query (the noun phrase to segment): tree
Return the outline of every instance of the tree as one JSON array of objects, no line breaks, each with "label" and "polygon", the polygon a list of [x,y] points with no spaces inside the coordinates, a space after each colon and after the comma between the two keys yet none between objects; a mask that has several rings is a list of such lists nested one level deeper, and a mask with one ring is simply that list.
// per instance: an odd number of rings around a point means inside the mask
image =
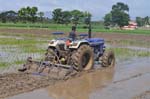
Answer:
[{"label": "tree", "polygon": [[54,18],[52,18],[55,23],[62,24],[66,24],[66,25],[72,22],[75,26],[80,23],[88,23],[89,21],[90,20],[91,20],[92,15],[88,12],[83,12],[78,10],[66,11],[61,11],[63,10],[59,8],[57,9],[53,9],[55,10],[51,13],[53,13],[52,17]]},{"label": "tree", "polygon": [[28,13],[26,8],[22,8],[18,11],[18,15],[20,19],[21,20],[25,23],[27,20],[27,16],[28,18],[27,13]]},{"label": "tree", "polygon": [[52,17],[53,17],[54,22],[59,24],[62,23],[62,9],[58,8],[59,9],[55,9],[52,13],[53,13]]},{"label": "tree", "polygon": [[36,7],[32,7],[32,8],[28,6],[28,7],[25,8],[21,8],[18,12],[20,19],[24,21],[22,22],[30,21],[35,22],[37,18],[37,15],[36,17],[38,10],[38,8]]},{"label": "tree", "polygon": [[15,23],[17,21],[18,15],[15,11],[9,10],[11,11],[2,12],[0,15],[0,19],[4,24],[6,21],[13,22]]},{"label": "tree", "polygon": [[90,24],[92,15],[88,12],[84,12],[84,23],[88,25]]},{"label": "tree", "polygon": [[140,17],[136,17],[136,21],[139,27],[143,26],[150,25],[150,19],[147,15],[145,18]]},{"label": "tree", "polygon": [[119,10],[121,12],[129,12],[129,8],[128,5],[121,2],[116,3],[118,4],[112,6],[112,11],[116,11]]},{"label": "tree", "polygon": [[112,15],[113,14],[109,13],[105,15],[104,20],[104,25],[108,27],[108,26],[112,25]]},{"label": "tree", "polygon": [[128,5],[124,4],[125,3],[118,2],[117,4],[112,6],[112,12],[111,10],[112,18],[112,23],[113,23],[121,27],[127,25],[128,25],[128,23],[130,19],[128,12],[129,12],[129,8]]},{"label": "tree", "polygon": [[128,5],[125,4],[121,2],[118,2],[118,3],[112,6],[112,8],[111,12],[105,15],[104,19],[104,23],[106,26],[111,25],[119,25],[117,26],[122,27],[129,24],[128,21],[129,23],[130,18],[128,12],[129,12],[129,8]]},{"label": "tree", "polygon": [[144,26],[144,19],[140,17],[136,17],[136,21],[139,27]]},{"label": "tree", "polygon": [[71,10],[72,17],[72,21],[75,25],[76,26],[79,22],[83,21],[84,17],[84,13],[78,10],[73,10],[72,12]]},{"label": "tree", "polygon": [[67,25],[68,24],[71,22],[71,18],[72,16],[70,12],[68,11],[63,11],[62,14],[62,23]]},{"label": "tree", "polygon": [[144,19],[145,26],[146,25],[150,25],[150,20],[148,16],[147,15]]},{"label": "tree", "polygon": [[44,13],[45,12],[39,12],[38,15],[40,18],[41,23],[43,21]]},{"label": "tree", "polygon": [[30,8],[29,14],[30,14],[32,22],[35,22],[37,18],[37,15],[36,17],[38,10],[38,8],[37,7],[34,7]]}]

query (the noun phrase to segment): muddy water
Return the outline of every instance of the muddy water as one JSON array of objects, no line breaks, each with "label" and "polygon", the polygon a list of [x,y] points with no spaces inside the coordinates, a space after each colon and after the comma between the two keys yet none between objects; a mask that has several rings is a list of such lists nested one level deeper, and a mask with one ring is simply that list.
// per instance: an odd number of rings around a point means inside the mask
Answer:
[{"label": "muddy water", "polygon": [[[139,59],[134,59],[130,61],[126,62],[125,62],[122,64],[118,64],[117,68],[116,66],[116,71],[114,77],[113,83],[112,83],[108,86],[101,90],[98,90],[90,95],[90,99],[99,99],[100,96],[103,99],[131,99],[136,96],[140,95],[142,93],[150,90],[150,58],[137,58]],[[149,98],[146,99],[150,99],[150,96]]]},{"label": "muddy water", "polygon": [[48,91],[49,96],[53,97],[55,99],[62,99],[60,98],[69,99],[88,99],[89,95],[89,94],[98,89],[101,89],[105,87],[111,83],[113,79],[114,73],[114,68],[106,68],[108,69],[100,70],[99,70],[93,73],[86,74],[78,78],[72,79],[66,82],[56,84],[56,85],[48,87],[46,90]]},{"label": "muddy water", "polygon": [[111,68],[100,69],[93,72],[81,74],[81,76],[80,77],[76,77],[71,79],[67,81],[63,81],[59,82],[52,86],[47,87],[47,88],[36,91],[26,94],[15,96],[8,99],[35,99],[33,98],[39,99],[43,98],[44,99],[88,99],[90,93],[97,90],[97,89],[101,89],[105,87],[111,83],[113,83],[112,82],[114,75],[114,67],[109,67]]},{"label": "muddy water", "polygon": [[[114,69],[114,67],[102,69],[98,70],[94,72],[84,74],[79,77],[74,78],[64,82],[59,82],[56,84],[52,86],[50,86],[44,89],[37,90],[32,92],[19,95],[9,98],[10,99],[58,99],[106,99],[131,99],[145,92],[150,90],[150,58],[137,58],[139,59],[134,59],[130,61],[125,61],[127,62],[117,64],[117,65]],[[150,97],[147,98],[150,99]]]}]

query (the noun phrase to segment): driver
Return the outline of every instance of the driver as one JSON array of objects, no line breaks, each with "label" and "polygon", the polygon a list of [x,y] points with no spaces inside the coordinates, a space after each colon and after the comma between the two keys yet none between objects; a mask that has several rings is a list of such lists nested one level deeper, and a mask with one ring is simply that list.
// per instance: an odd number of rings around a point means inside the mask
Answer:
[{"label": "driver", "polygon": [[69,38],[70,38],[74,41],[76,38],[76,26],[72,26],[72,30],[69,34]]}]

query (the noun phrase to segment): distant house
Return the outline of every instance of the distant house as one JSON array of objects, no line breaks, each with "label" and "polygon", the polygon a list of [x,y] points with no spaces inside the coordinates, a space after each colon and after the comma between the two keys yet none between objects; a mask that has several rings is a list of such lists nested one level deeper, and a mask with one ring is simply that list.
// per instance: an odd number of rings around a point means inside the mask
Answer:
[{"label": "distant house", "polygon": [[133,21],[130,21],[128,26],[125,26],[121,29],[128,30],[135,30],[137,27],[137,23]]}]

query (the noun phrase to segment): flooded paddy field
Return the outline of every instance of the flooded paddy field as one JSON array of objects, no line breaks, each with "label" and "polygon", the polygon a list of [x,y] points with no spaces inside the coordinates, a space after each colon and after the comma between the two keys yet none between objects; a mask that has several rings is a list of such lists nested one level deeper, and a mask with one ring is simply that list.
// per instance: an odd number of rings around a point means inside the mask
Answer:
[{"label": "flooded paddy field", "polygon": [[[78,75],[67,80],[52,80],[45,78],[40,79],[26,74],[16,74],[16,70],[26,61],[26,58],[30,56],[37,60],[41,60],[44,55],[45,51],[47,48],[48,41],[52,38],[50,34],[53,31],[45,30],[25,30],[18,29],[20,30],[14,29],[0,29],[0,89],[0,98],[13,99],[35,99],[33,98],[39,99],[43,98],[44,99],[101,99],[99,98],[106,99],[150,99],[150,92],[149,94],[150,88],[150,36],[141,35],[119,34],[114,33],[110,34],[102,33],[93,34],[97,37],[102,37],[106,39],[106,43],[107,49],[111,49],[114,50],[116,57],[116,63],[115,67],[103,68],[100,66],[95,65],[98,69],[87,72],[82,73]],[[11,79],[4,77],[4,75],[12,76]],[[10,72],[14,75],[9,75]]]}]

